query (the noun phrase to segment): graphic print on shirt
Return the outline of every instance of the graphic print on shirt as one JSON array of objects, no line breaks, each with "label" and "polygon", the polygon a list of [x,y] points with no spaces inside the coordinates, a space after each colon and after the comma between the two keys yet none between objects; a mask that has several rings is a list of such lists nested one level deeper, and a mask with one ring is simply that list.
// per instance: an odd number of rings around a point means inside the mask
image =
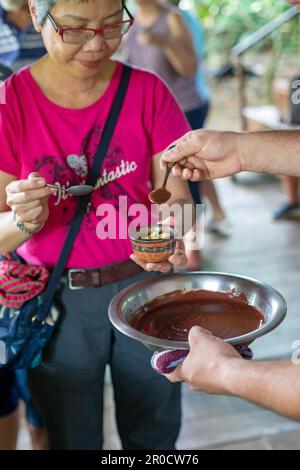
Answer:
[{"label": "graphic print on shirt", "polygon": [[87,177],[88,173],[88,164],[87,159],[85,155],[77,156],[79,155],[68,155],[66,160],[69,167],[73,169],[79,177]]},{"label": "graphic print on shirt", "polygon": [[[96,189],[93,193],[90,208],[86,215],[83,224],[87,230],[95,230],[95,213],[98,206],[102,203],[110,203],[118,210],[120,196],[127,196],[128,206],[137,203],[127,191],[126,186],[121,184],[121,180],[128,175],[136,171],[139,165],[134,161],[127,161],[122,148],[117,139],[113,138],[111,142],[109,150],[106,156],[96,184]],[[101,137],[103,128],[98,126],[89,132],[83,141],[80,148],[80,154],[73,153],[66,156],[44,156],[35,160],[35,171],[39,171],[46,179],[48,183],[55,184],[67,188],[73,185],[77,185],[86,183],[88,171],[92,164],[94,156],[98,148],[98,143]],[[69,226],[75,211],[77,205],[78,199],[62,192],[58,192],[57,196],[51,197],[51,202],[56,213],[60,211],[66,226]]]}]

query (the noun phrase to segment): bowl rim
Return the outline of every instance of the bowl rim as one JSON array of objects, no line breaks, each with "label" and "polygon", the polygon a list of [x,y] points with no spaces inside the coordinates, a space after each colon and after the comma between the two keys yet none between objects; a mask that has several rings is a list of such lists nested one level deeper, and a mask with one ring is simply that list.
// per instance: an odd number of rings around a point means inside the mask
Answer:
[{"label": "bowl rim", "polygon": [[177,232],[175,227],[169,226],[165,224],[154,224],[153,226],[149,225],[144,225],[140,227],[140,230],[152,227],[154,228],[158,226],[165,227],[171,232],[171,236],[167,238],[161,239],[147,240],[138,238],[131,236],[130,231],[129,234],[129,238],[132,242],[145,244],[149,244],[149,243],[153,244],[167,242],[175,240],[176,232]]},{"label": "bowl rim", "polygon": [[248,344],[272,331],[282,323],[287,314],[287,303],[281,294],[275,289],[265,282],[257,280],[251,277],[229,273],[204,271],[195,271],[191,272],[187,272],[164,275],[154,278],[137,281],[120,291],[111,301],[109,305],[108,312],[109,318],[114,327],[119,331],[132,339],[139,341],[149,346],[154,346],[160,349],[171,349],[190,350],[188,341],[176,341],[158,338],[142,333],[134,328],[118,316],[118,308],[123,298],[134,288],[138,290],[139,286],[147,287],[146,286],[154,283],[158,283],[163,279],[170,278],[174,279],[183,275],[188,276],[193,276],[197,275],[222,276],[228,278],[240,279],[249,281],[272,292],[272,294],[277,300],[281,307],[280,311],[275,318],[253,331],[236,337],[225,339],[225,342],[233,345],[238,344]]}]

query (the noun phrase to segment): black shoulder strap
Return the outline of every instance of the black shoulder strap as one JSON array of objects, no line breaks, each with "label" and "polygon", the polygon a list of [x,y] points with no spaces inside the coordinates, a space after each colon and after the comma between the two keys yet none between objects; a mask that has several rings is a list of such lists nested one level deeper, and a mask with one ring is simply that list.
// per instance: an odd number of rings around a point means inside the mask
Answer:
[{"label": "black shoulder strap", "polygon": [[[99,146],[94,158],[94,162],[88,176],[86,184],[94,186],[96,184],[103,162],[108,151],[111,140],[113,136],[124,101],[128,87],[132,70],[129,66],[123,65],[122,77],[106,124],[103,133]],[[72,223],[70,227],[59,259],[50,278],[41,307],[42,317],[46,318],[49,312],[57,286],[61,278],[64,269],[73,247],[74,242],[78,233],[92,194],[89,194],[80,198]]]}]

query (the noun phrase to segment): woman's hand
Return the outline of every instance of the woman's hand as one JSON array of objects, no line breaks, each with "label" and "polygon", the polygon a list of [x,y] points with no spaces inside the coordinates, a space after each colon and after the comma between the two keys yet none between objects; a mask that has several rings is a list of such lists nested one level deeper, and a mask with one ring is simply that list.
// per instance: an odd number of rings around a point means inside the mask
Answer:
[{"label": "woman's hand", "polygon": [[27,180],[19,180],[11,182],[6,188],[7,204],[25,226],[25,228],[31,231],[37,231],[44,225],[47,220],[49,215],[48,200],[50,195],[54,194],[55,190],[47,187],[45,179],[38,173],[36,172],[30,174]]},{"label": "woman's hand", "polygon": [[184,180],[199,181],[207,179],[221,178],[227,176],[243,171],[243,165],[239,155],[239,147],[246,144],[242,138],[246,139],[243,134],[231,132],[221,132],[201,130],[197,130],[188,133],[180,139],[174,142],[175,148],[163,153],[161,159],[161,166],[163,170],[168,162],[172,162],[176,163],[172,171],[173,175],[180,177]]},{"label": "woman's hand", "polygon": [[131,255],[130,257],[134,262],[140,266],[145,270],[150,272],[152,271],[156,271],[160,272],[165,273],[169,272],[172,268],[177,267],[183,267],[187,265],[188,261],[187,257],[185,253],[184,243],[182,240],[178,240],[174,253],[167,261],[160,263],[146,263],[139,260],[135,255]]}]

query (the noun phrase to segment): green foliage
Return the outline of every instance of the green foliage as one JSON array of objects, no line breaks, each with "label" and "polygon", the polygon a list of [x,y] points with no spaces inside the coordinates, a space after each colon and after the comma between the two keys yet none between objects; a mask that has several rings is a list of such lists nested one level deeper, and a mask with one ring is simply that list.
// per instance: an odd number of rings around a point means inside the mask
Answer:
[{"label": "green foliage", "polygon": [[[221,63],[229,56],[230,49],[241,40],[257,30],[291,7],[286,0],[183,0],[183,3],[188,3],[193,4],[207,31],[207,51],[209,56],[216,55]],[[299,47],[299,16],[284,25],[255,49],[260,50],[261,48],[268,49],[280,48],[289,52]]]}]

